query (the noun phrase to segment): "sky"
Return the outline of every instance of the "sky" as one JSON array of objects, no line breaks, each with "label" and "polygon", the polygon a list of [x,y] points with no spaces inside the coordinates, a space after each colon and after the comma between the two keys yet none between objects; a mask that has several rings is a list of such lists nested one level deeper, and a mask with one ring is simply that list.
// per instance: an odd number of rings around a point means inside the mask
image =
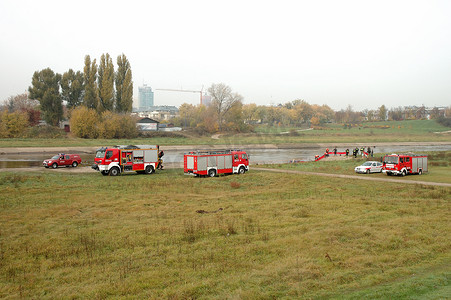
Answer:
[{"label": "sky", "polygon": [[349,105],[355,110],[376,109],[382,105],[393,107],[413,105],[430,107],[451,105],[451,0],[405,1],[324,0],[320,1],[263,1],[230,0],[226,1],[199,0],[181,1],[103,1],[0,0],[0,101],[26,91],[30,85],[33,73],[48,67],[61,74],[71,69],[83,71],[85,54],[98,61],[103,53],[110,53],[116,66],[116,57],[124,53],[130,61],[134,84],[134,107],[138,106],[138,86],[146,84],[155,90],[155,105],[172,105],[179,106],[183,103],[199,104],[198,93],[160,91],[156,89],[206,90],[214,83],[224,83],[243,96],[245,104],[272,105],[302,99],[311,104],[328,105],[335,110],[346,109]]}]

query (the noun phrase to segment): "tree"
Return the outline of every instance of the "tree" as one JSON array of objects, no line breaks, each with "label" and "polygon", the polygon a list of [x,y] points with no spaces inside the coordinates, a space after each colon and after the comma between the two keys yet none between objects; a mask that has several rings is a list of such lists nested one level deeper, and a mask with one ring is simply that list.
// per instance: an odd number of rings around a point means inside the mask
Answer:
[{"label": "tree", "polygon": [[114,67],[112,59],[108,53],[106,55],[104,54],[101,55],[100,64],[98,70],[99,101],[97,108],[98,112],[109,111],[113,111],[114,107]]},{"label": "tree", "polygon": [[211,107],[213,107],[217,116],[218,124],[218,130],[221,131],[223,130],[224,120],[229,112],[233,107],[237,105],[241,105],[243,97],[236,93],[232,93],[232,89],[228,86],[222,83],[218,84],[214,84],[207,90],[212,98]]},{"label": "tree", "polygon": [[84,91],[83,104],[88,108],[97,109],[98,99],[97,71],[97,66],[95,58],[91,63],[90,56],[86,54],[85,59],[85,63],[83,75],[84,79]]},{"label": "tree", "polygon": [[385,121],[387,118],[387,107],[386,109],[385,105],[383,105],[379,107],[379,118],[381,121]]},{"label": "tree", "polygon": [[39,100],[44,120],[49,124],[56,126],[62,118],[63,115],[62,100],[59,90],[61,78],[61,75],[54,72],[49,68],[43,70],[34,72],[32,79],[32,86],[29,87],[30,98]]},{"label": "tree", "polygon": [[40,120],[41,113],[39,109],[39,101],[30,99],[27,93],[19,94],[18,95],[9,97],[5,104],[5,105],[10,113],[15,112],[24,112],[27,114],[28,122],[28,126],[34,126],[38,124]]},{"label": "tree", "polygon": [[20,137],[24,133],[28,126],[28,117],[26,113],[21,111],[9,112],[6,110],[0,113],[0,138],[7,138]]},{"label": "tree", "polygon": [[91,108],[87,108],[86,106],[79,106],[72,111],[70,122],[71,130],[77,137],[84,138],[97,138],[99,135],[99,118],[97,113],[95,109]]},{"label": "tree", "polygon": [[67,108],[73,108],[78,106],[82,103],[83,99],[83,92],[84,88],[83,81],[83,74],[79,70],[75,73],[72,69],[68,69],[70,70],[62,75],[61,81],[62,95],[62,99],[67,102]]},{"label": "tree", "polygon": [[131,112],[133,104],[133,88],[132,73],[129,61],[124,54],[117,56],[117,63],[118,67],[115,78],[116,88],[116,112]]}]

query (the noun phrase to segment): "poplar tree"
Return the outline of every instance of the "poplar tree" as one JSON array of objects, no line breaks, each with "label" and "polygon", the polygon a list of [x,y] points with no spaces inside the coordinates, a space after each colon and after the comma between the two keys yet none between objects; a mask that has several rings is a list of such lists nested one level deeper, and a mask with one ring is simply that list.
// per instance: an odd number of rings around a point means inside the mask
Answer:
[{"label": "poplar tree", "polygon": [[114,107],[114,67],[112,59],[108,53],[106,55],[102,54],[98,71],[99,96],[98,109],[97,107],[98,112],[109,111],[113,111]]},{"label": "poplar tree", "polygon": [[63,117],[63,113],[62,100],[59,89],[60,87],[61,75],[52,71],[49,67],[40,71],[34,72],[32,79],[32,85],[28,89],[30,98],[35,99],[39,101],[44,120],[49,124],[57,126]]},{"label": "poplar tree", "polygon": [[96,58],[91,62],[90,56],[86,54],[85,59],[85,63],[83,76],[84,78],[84,91],[83,104],[87,107],[93,109],[97,109],[98,99],[97,71]]},{"label": "poplar tree", "polygon": [[124,54],[117,56],[117,61],[118,69],[116,73],[115,79],[116,87],[116,112],[131,112],[133,104],[133,88],[132,73],[129,61]]},{"label": "poplar tree", "polygon": [[83,82],[83,74],[79,71],[75,72],[71,69],[68,70],[70,71],[63,73],[61,81],[62,95],[62,99],[66,101],[68,108],[73,108],[78,106],[82,103],[83,99],[83,91],[84,87]]}]

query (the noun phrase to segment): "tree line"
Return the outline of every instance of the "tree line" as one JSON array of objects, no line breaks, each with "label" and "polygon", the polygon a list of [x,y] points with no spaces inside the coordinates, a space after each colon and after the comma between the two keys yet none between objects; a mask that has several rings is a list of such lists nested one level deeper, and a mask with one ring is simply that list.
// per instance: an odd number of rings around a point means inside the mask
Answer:
[{"label": "tree line", "polygon": [[39,101],[42,117],[48,124],[57,126],[63,117],[63,100],[69,110],[80,106],[84,106],[95,111],[99,114],[108,111],[119,113],[127,113],[132,111],[133,97],[133,86],[131,66],[126,56],[124,54],[117,56],[117,71],[115,71],[113,61],[108,53],[101,55],[100,62],[98,66],[96,59],[91,60],[89,55],[85,55],[83,72],[70,69],[62,75],[55,72],[49,68],[34,72],[32,79],[32,83],[28,90],[29,94],[29,98]]}]

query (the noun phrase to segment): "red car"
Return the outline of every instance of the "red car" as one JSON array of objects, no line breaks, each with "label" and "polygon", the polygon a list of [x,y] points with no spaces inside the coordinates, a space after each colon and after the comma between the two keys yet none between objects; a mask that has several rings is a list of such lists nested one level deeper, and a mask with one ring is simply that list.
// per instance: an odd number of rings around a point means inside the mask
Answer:
[{"label": "red car", "polygon": [[81,163],[81,159],[79,155],[77,154],[65,154],[61,153],[59,154],[54,156],[50,159],[44,160],[42,165],[46,168],[52,167],[54,169],[58,168],[59,166],[63,166],[70,167],[68,166],[76,167]]}]

